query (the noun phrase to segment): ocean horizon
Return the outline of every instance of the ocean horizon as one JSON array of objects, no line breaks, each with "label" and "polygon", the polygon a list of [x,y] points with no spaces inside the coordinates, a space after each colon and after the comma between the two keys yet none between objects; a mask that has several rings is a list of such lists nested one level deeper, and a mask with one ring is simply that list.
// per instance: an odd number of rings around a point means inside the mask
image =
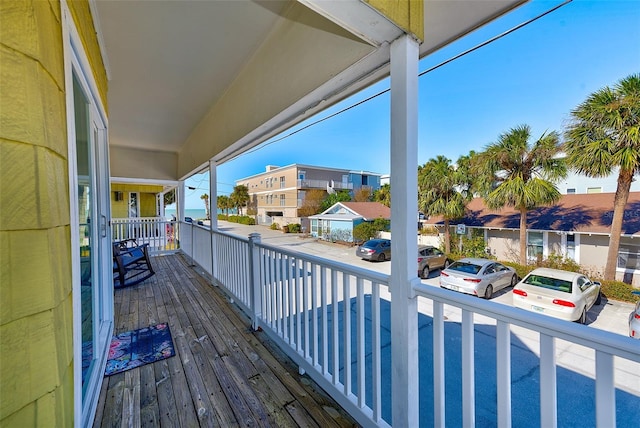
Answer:
[{"label": "ocean horizon", "polygon": [[[202,220],[206,219],[206,211],[203,207],[202,209],[185,209],[185,217],[190,217],[195,220]],[[176,208],[165,208],[165,216],[167,219],[171,219],[172,215],[176,216]],[[218,209],[218,214],[222,214],[222,210]],[[230,214],[234,214],[234,210],[229,210]]]}]

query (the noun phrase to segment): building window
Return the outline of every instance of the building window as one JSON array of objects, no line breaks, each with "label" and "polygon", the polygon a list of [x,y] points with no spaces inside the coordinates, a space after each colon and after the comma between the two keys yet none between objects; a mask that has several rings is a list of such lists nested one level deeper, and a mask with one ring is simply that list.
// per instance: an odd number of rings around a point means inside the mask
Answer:
[{"label": "building window", "polygon": [[281,189],[285,188],[285,178],[286,177],[282,176],[280,178],[280,187]]},{"label": "building window", "polygon": [[640,270],[640,246],[637,245],[621,244],[618,252],[617,263],[617,268],[621,269],[632,270]]},{"label": "building window", "polygon": [[573,234],[568,234],[567,237],[566,245],[567,251],[566,257],[572,260],[575,260],[575,235]]},{"label": "building window", "polygon": [[595,193],[602,193],[602,187],[589,187],[588,186],[586,194]]},{"label": "building window", "polygon": [[543,257],[543,232],[531,232],[533,231],[527,233],[527,258],[536,260]]},{"label": "building window", "polygon": [[140,217],[139,204],[139,194],[136,192],[131,192],[129,195],[129,218],[135,218]]},{"label": "building window", "polygon": [[280,196],[280,206],[285,206],[285,196],[286,195],[282,194]]},{"label": "building window", "polygon": [[574,188],[568,188],[566,192],[568,194],[574,194],[576,193],[576,189]]},{"label": "building window", "polygon": [[299,171],[298,174],[298,179],[300,180],[304,180],[306,175],[306,171]]}]

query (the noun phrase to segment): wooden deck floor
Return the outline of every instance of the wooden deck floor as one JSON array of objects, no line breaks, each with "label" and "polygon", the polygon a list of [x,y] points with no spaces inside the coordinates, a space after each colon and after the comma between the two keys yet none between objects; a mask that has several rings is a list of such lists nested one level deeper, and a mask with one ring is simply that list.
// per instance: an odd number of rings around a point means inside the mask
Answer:
[{"label": "wooden deck floor", "polygon": [[189,267],[181,255],[169,255],[151,259],[157,274],[139,285],[115,291],[115,334],[163,322],[169,323],[176,352],[176,356],[105,378],[93,427],[196,427],[200,426],[319,427],[352,427],[356,423],[307,376],[300,376],[295,365],[262,333],[253,331],[247,318],[216,289]]}]

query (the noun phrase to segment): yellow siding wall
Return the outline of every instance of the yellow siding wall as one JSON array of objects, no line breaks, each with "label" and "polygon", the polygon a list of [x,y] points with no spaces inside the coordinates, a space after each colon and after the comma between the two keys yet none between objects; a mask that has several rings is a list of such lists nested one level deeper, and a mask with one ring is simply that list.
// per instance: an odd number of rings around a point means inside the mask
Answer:
[{"label": "yellow siding wall", "polygon": [[[156,194],[162,192],[163,186],[145,185],[121,184],[111,183],[111,212],[112,218],[128,218],[128,201],[130,192],[139,192],[140,217],[156,217]],[[115,195],[116,190],[123,193],[123,200],[116,202]]]},{"label": "yellow siding wall", "polygon": [[[73,326],[69,194],[64,71],[61,8],[58,1],[0,1],[0,307],[0,426],[73,426]],[[92,22],[83,15],[80,27],[86,33],[94,33]],[[86,2],[73,2],[76,7],[88,9]],[[106,78],[98,79],[106,95]],[[91,52],[100,52],[95,44]]]},{"label": "yellow siding wall", "polygon": [[366,2],[389,18],[408,33],[412,34],[420,40],[424,40],[424,0],[365,0]]}]

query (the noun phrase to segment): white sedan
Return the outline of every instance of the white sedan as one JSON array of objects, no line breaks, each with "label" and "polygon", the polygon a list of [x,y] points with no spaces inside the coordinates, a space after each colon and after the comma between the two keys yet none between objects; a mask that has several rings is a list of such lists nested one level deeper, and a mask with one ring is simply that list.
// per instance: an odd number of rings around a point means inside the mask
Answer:
[{"label": "white sedan", "polygon": [[584,325],[587,320],[587,311],[594,305],[601,304],[601,284],[593,281],[579,273],[547,268],[537,268],[531,272],[516,285],[513,290],[513,306],[527,310],[542,313],[554,317],[570,321],[578,321]]}]

